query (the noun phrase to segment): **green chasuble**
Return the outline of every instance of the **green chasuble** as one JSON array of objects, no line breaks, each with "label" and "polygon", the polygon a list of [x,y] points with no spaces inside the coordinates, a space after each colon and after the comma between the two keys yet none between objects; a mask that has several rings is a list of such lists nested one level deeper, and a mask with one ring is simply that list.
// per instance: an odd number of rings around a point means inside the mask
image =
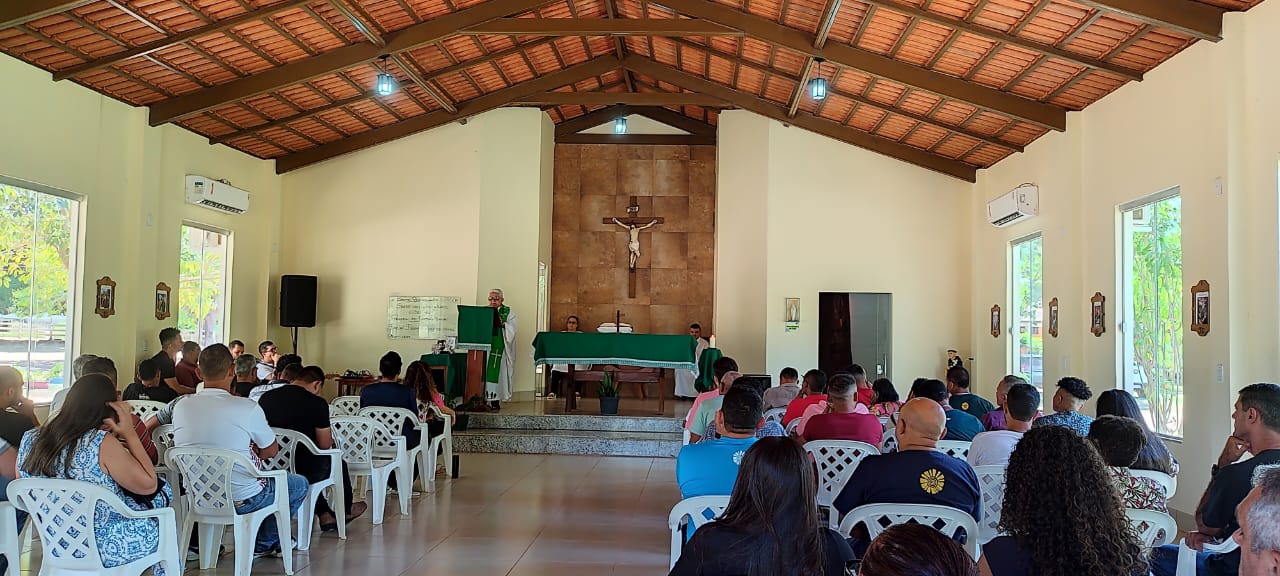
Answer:
[{"label": "green chasuble", "polygon": [[502,360],[505,349],[505,333],[501,326],[509,320],[510,308],[504,305],[497,309],[496,319],[498,323],[494,325],[490,348],[487,359],[485,382],[499,383],[502,370]]}]

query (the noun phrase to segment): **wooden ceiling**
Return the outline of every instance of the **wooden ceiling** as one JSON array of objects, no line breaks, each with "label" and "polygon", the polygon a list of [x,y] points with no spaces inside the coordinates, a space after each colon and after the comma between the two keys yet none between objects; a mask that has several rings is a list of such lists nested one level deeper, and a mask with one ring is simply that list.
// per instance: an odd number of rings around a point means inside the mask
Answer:
[{"label": "wooden ceiling", "polygon": [[[559,125],[596,112],[574,126],[627,107],[684,116],[698,135],[716,124],[719,109],[740,108],[966,180],[1050,131],[1065,129],[1065,112],[1083,108],[1147,72],[1197,40],[1220,40],[1223,12],[1249,9],[1262,0],[29,0],[0,2],[0,51],[132,105],[148,107],[152,126],[170,122],[260,158],[274,159],[281,173],[506,105],[541,106]],[[371,92],[383,54],[401,89],[384,98]],[[805,84],[817,75],[830,80],[830,95],[820,102],[809,99]]]}]

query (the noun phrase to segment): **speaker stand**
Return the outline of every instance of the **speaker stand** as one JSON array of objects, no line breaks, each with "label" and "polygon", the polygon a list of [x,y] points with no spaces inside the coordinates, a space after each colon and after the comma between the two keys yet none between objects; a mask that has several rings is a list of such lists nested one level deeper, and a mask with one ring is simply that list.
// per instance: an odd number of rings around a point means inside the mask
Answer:
[{"label": "speaker stand", "polygon": [[290,329],[291,333],[292,347],[293,354],[297,355],[298,347],[298,327],[291,327]]}]

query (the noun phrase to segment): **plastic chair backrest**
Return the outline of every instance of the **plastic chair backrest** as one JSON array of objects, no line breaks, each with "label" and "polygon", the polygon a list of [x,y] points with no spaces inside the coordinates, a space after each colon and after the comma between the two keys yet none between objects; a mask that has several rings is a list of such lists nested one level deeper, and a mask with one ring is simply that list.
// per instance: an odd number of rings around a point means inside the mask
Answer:
[{"label": "plastic chair backrest", "polygon": [[979,534],[976,521],[966,512],[945,506],[918,504],[869,504],[852,509],[840,523],[839,532],[847,538],[858,523],[865,524],[872,541],[889,526],[913,522],[932,527],[947,536],[959,540],[959,536],[963,535],[964,539],[962,546],[976,561],[979,555]]},{"label": "plastic chair backrest", "polygon": [[314,446],[306,436],[296,431],[282,428],[273,427],[272,430],[275,434],[279,450],[272,458],[262,458],[264,470],[284,470],[291,473],[296,473],[296,454],[300,448],[314,454],[309,448]]},{"label": "plastic chair backrest", "polygon": [[144,422],[153,415],[166,407],[166,403],[148,400],[129,400],[132,412],[135,415]]},{"label": "plastic chair backrest", "polygon": [[161,464],[165,463],[164,457],[168,450],[174,447],[174,426],[171,424],[163,424],[155,428],[152,432],[152,440],[157,450],[157,462]]},{"label": "plastic chair backrest", "polygon": [[763,418],[766,423],[771,421],[781,423],[782,419],[786,411],[786,407],[781,408],[774,408],[765,412]]},{"label": "plastic chair backrest", "polygon": [[880,451],[883,454],[897,452],[896,428],[892,427],[884,432],[881,442]]},{"label": "plastic chair backrest", "polygon": [[376,429],[374,435],[375,449],[382,450],[394,449],[396,444],[395,437],[401,437],[406,420],[411,426],[417,427],[421,425],[417,415],[404,408],[380,406],[376,407],[367,407],[360,410],[358,416],[369,418],[381,424],[390,435],[380,434]]},{"label": "plastic chair backrest", "polygon": [[[98,504],[102,503],[113,510],[128,510],[116,495],[101,486],[76,480],[39,478],[24,478],[11,481],[7,490],[9,497],[17,507],[28,512],[38,532],[46,561],[41,567],[41,573],[56,573],[61,571],[104,572],[95,531],[95,515]],[[17,564],[17,559],[9,559],[9,564]]]},{"label": "plastic chair backrest", "polygon": [[863,442],[844,440],[817,440],[804,443],[804,449],[811,455],[817,467],[818,479],[817,501],[819,505],[830,507],[861,461],[868,456],[880,454],[876,447]]},{"label": "plastic chair backrest", "polygon": [[790,422],[786,427],[785,430],[788,436],[792,436],[796,435],[796,431],[798,427],[802,420],[802,418],[797,417]]},{"label": "plastic chair backrest", "polygon": [[721,495],[715,496],[698,496],[682,500],[674,506],[669,514],[668,524],[671,534],[670,567],[674,567],[683,547],[684,542],[680,527],[687,521],[689,528],[688,533],[692,534],[696,529],[708,523],[721,514],[727,508],[730,497]]},{"label": "plastic chair backrest", "polygon": [[1135,477],[1148,478],[1154,480],[1160,485],[1164,492],[1166,499],[1171,499],[1174,495],[1176,491],[1176,482],[1175,478],[1167,474],[1157,471],[1129,469],[1130,474]]},{"label": "plastic chair backrest", "polygon": [[978,478],[982,505],[982,518],[979,528],[979,535],[982,543],[986,543],[998,535],[1005,485],[1005,467],[998,465],[978,466],[973,469]]},{"label": "plastic chair backrest", "polygon": [[1177,533],[1176,521],[1168,514],[1153,510],[1129,508],[1125,510],[1125,514],[1137,532],[1144,547],[1151,548],[1171,543],[1175,540]]},{"label": "plastic chair backrest", "polygon": [[235,511],[231,480],[235,466],[239,465],[248,470],[255,470],[251,461],[241,454],[230,450],[209,448],[189,447],[173,447],[166,452],[166,462],[169,467],[179,469],[186,499],[192,512],[215,516],[231,516]]},{"label": "plastic chair backrest", "polygon": [[353,416],[359,413],[361,406],[359,396],[343,396],[335,399],[330,406],[330,416]]},{"label": "plastic chair backrest", "polygon": [[966,460],[972,443],[967,441],[940,440],[937,445],[937,449],[951,456],[962,460]]},{"label": "plastic chair backrest", "polygon": [[344,460],[350,464],[365,466],[372,466],[376,434],[389,438],[392,434],[380,423],[370,418],[359,416],[338,416],[330,418],[331,427],[335,444],[342,450]]}]

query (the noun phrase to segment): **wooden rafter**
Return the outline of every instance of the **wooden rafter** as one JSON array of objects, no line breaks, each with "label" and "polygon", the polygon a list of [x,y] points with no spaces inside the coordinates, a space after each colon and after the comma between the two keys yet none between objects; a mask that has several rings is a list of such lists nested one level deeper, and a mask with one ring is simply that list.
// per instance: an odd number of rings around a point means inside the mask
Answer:
[{"label": "wooden rafter", "polygon": [[351,105],[369,98],[369,94],[361,94],[356,96],[336,101],[314,108],[303,110],[293,115],[287,116],[262,124],[240,130],[210,139],[211,144],[226,143],[245,136],[273,128],[287,125],[306,117],[341,108]]},{"label": "wooden rafter", "polygon": [[1074,0],[1079,3],[1091,7],[1119,13],[1147,24],[1174,30],[1199,39],[1214,41],[1221,40],[1223,9],[1191,0]]},{"label": "wooden rafter", "polygon": [[665,108],[644,106],[632,108],[633,113],[646,117],[666,125],[681,129],[694,135],[709,136],[714,137],[717,133],[716,127],[708,123],[693,119],[683,114],[671,111]]},{"label": "wooden rafter", "polygon": [[336,49],[321,55],[297,61],[250,76],[157,103],[150,107],[149,122],[154,126],[174,121],[212,108],[360,65],[374,60],[384,53],[396,53],[453,36],[459,29],[536,8],[545,4],[551,0],[492,0],[396,31],[383,38],[385,45],[381,47],[374,44],[357,44]]},{"label": "wooden rafter", "polygon": [[666,6],[678,12],[744,31],[750,37],[805,55],[822,58],[833,63],[977,106],[991,109],[1053,130],[1064,131],[1066,126],[1066,110],[1058,106],[1040,102],[922,68],[840,43],[829,44],[820,50],[812,46],[812,38],[800,31],[710,0],[663,0]]},{"label": "wooden rafter", "polygon": [[638,145],[672,145],[681,146],[712,145],[716,144],[716,136],[669,134],[607,134],[581,133],[555,137],[556,143],[573,144],[615,144]]},{"label": "wooden rafter", "polygon": [[73,10],[90,3],[94,0],[28,0],[24,1],[12,0],[6,0],[0,3],[0,29],[18,26],[47,16]]},{"label": "wooden rafter", "polygon": [[628,116],[634,113],[633,107],[625,104],[616,104],[599,109],[560,123],[555,128],[557,137],[576,133],[602,124],[611,121],[615,118]]},{"label": "wooden rafter", "polygon": [[515,101],[514,105],[580,105],[589,106],[619,104],[625,104],[639,106],[667,106],[694,105],[712,107],[724,107],[728,105],[724,100],[711,96],[690,92],[604,92],[600,91],[582,92],[564,92],[556,91],[531,95]]},{"label": "wooden rafter", "polygon": [[[813,45],[816,50],[824,47],[841,5],[841,0],[826,0]],[[797,111],[807,83],[816,63],[814,57],[808,56],[805,61],[799,81],[792,95],[788,110],[788,116],[794,116]]]},{"label": "wooden rafter", "polygon": [[588,18],[502,18],[461,29],[457,33],[465,35],[527,35],[550,36],[596,36],[619,35],[667,36],[741,36],[741,31],[702,20],[684,19],[610,19]]},{"label": "wooden rafter", "polygon": [[970,182],[976,182],[976,168],[966,163],[950,159],[882,137],[841,125],[831,121],[803,113],[789,118],[785,108],[739,91],[680,71],[653,60],[632,55],[623,60],[624,67],[674,85],[723,98],[738,107],[816,133],[906,162]]},{"label": "wooden rafter", "polygon": [[421,89],[426,93],[443,108],[451,113],[456,113],[457,110],[453,102],[445,96],[438,90],[427,80],[420,75],[418,71],[408,60],[403,54],[396,54],[389,56],[392,62]]},{"label": "wooden rafter", "polygon": [[504,106],[522,97],[567,85],[604,74],[619,67],[619,61],[611,55],[597,58],[577,65],[459,103],[457,115],[442,111],[431,112],[368,131],[334,142],[284,156],[276,159],[276,173],[283,173],[345,154],[397,139]]}]

